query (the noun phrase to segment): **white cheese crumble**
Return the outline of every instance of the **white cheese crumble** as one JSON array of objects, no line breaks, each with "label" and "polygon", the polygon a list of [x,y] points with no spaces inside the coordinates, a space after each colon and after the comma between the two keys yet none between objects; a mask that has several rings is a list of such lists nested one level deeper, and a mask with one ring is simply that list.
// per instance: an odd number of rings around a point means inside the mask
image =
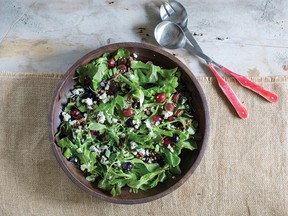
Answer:
[{"label": "white cheese crumble", "polygon": [[97,115],[97,118],[98,122],[103,124],[104,123],[106,119],[104,114],[101,110]]},{"label": "white cheese crumble", "polygon": [[99,96],[99,99],[102,100],[102,101],[104,104],[111,100],[114,96],[112,95],[107,95],[107,94],[105,91],[103,94]]},{"label": "white cheese crumble", "polygon": [[133,53],[133,57],[136,59],[138,56],[136,53]]},{"label": "white cheese crumble", "polygon": [[153,129],[152,128],[150,120],[147,119],[143,122],[145,123],[147,128],[149,129]]},{"label": "white cheese crumble", "polygon": [[84,119],[86,122],[87,118],[87,113],[84,113]]},{"label": "white cheese crumble", "polygon": [[148,148],[145,152],[145,153],[148,157],[150,154]]},{"label": "white cheese crumble", "polygon": [[145,149],[141,148],[139,149],[137,149],[137,151],[139,154],[144,156],[145,154]]},{"label": "white cheese crumble", "polygon": [[84,93],[86,91],[82,88],[77,88],[79,89],[75,89],[71,92],[75,95],[80,95]]},{"label": "white cheese crumble", "polygon": [[132,150],[137,148],[137,146],[138,146],[136,142],[132,141],[130,142],[131,148]]},{"label": "white cheese crumble", "polygon": [[75,133],[81,133],[83,131],[82,126],[79,126],[75,131]]},{"label": "white cheese crumble", "polygon": [[169,111],[165,111],[163,112],[164,116],[164,119],[166,119],[173,115],[173,112]]},{"label": "white cheese crumble", "polygon": [[112,123],[117,123],[118,121],[118,119],[114,118],[112,118]]},{"label": "white cheese crumble", "polygon": [[106,98],[107,96],[106,92],[105,92],[99,96],[99,99],[102,100]]},{"label": "white cheese crumble", "polygon": [[173,147],[170,145],[170,144],[166,147],[173,153],[174,151]]},{"label": "white cheese crumble", "polygon": [[64,121],[68,121],[72,118],[71,117],[68,113],[64,112],[62,112],[63,119]]},{"label": "white cheese crumble", "polygon": [[135,129],[139,129],[139,128],[141,124],[141,120],[137,119],[135,120],[132,121],[132,122],[134,126]]},{"label": "white cheese crumble", "polygon": [[69,121],[69,123],[72,127],[73,126],[77,123],[77,120],[72,120],[74,121]]},{"label": "white cheese crumble", "polygon": [[81,148],[77,148],[76,152],[77,150],[77,154],[78,152],[79,154],[83,153],[82,149]]},{"label": "white cheese crumble", "polygon": [[105,85],[105,90],[107,90],[111,87],[110,86],[108,82],[106,86]]},{"label": "white cheese crumble", "polygon": [[155,123],[155,127],[156,126],[160,125],[160,121],[156,121]]},{"label": "white cheese crumble", "polygon": [[94,146],[92,146],[88,149],[91,151],[96,152],[99,154],[103,151],[102,150]]},{"label": "white cheese crumble", "polygon": [[86,168],[87,170],[87,165],[86,164],[82,164],[80,167],[81,170],[84,171],[85,171]]},{"label": "white cheese crumble", "polygon": [[91,98],[87,98],[85,101],[85,102],[87,105],[88,106],[92,106],[93,104],[93,100]]},{"label": "white cheese crumble", "polygon": [[149,134],[154,140],[157,136],[154,132],[150,131]]}]

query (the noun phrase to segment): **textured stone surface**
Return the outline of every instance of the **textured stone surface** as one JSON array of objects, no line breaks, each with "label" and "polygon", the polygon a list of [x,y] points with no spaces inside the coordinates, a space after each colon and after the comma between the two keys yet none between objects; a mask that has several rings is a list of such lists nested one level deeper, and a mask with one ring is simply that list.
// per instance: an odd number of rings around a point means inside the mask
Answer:
[{"label": "textured stone surface", "polygon": [[[136,1],[128,0],[100,1],[92,0],[86,1],[52,0],[48,1],[26,0],[0,0],[1,4],[0,11],[0,71],[23,72],[53,72],[64,73],[79,58],[91,50],[110,43],[134,41],[151,43],[157,45],[153,35],[154,28],[160,20],[159,13],[159,7],[163,1],[140,0]],[[248,1],[232,0],[228,1],[220,0],[208,0],[196,1],[184,0],[180,2],[187,8],[189,16],[188,26],[205,52],[218,62],[243,75],[256,76],[288,75],[288,8],[285,1],[262,0]],[[189,54],[184,50],[168,50],[182,60],[198,76],[211,76],[210,72],[202,61]]]}]

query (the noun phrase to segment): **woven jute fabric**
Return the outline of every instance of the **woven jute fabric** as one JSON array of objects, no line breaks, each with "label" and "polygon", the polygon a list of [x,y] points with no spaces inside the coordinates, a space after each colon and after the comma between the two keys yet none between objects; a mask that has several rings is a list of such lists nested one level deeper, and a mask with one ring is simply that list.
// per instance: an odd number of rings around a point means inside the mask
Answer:
[{"label": "woven jute fabric", "polygon": [[207,97],[211,119],[211,131],[208,145],[203,159],[195,172],[184,185],[172,193],[158,200],[148,203],[136,205],[122,205],[105,202],[89,195],[72,183],[59,166],[50,148],[50,143],[48,137],[48,112],[53,92],[61,79],[62,75],[50,74],[22,74],[0,73],[0,180],[0,215],[113,215],[117,216],[124,215],[156,215],[190,215],[261,215],[288,215],[288,102],[288,77],[260,78],[254,78],[254,81],[275,92],[279,95],[279,102],[274,104],[268,102],[252,92],[243,88],[232,78],[226,78],[248,110],[250,115],[246,121],[238,118],[213,78],[198,78],[201,85]]}]

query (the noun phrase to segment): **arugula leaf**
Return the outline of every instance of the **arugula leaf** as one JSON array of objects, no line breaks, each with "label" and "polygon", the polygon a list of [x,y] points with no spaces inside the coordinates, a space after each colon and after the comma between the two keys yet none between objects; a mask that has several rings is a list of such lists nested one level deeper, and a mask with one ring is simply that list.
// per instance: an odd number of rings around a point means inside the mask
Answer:
[{"label": "arugula leaf", "polygon": [[65,158],[69,159],[73,154],[71,149],[69,148],[67,148],[63,154]]},{"label": "arugula leaf", "polygon": [[181,148],[181,149],[184,148],[191,150],[197,149],[197,144],[195,140],[190,140],[186,141],[177,143],[177,146]]},{"label": "arugula leaf", "polygon": [[64,137],[66,138],[63,138],[57,142],[58,146],[62,147],[63,148],[75,148],[75,146],[70,140],[68,137]]},{"label": "arugula leaf", "polygon": [[169,164],[173,167],[175,167],[179,165],[181,160],[180,157],[175,154],[173,154],[170,150],[166,149],[165,148],[164,153],[166,157],[166,159],[168,163]]},{"label": "arugula leaf", "polygon": [[104,133],[106,129],[107,129],[105,125],[100,123],[95,122],[91,122],[88,127],[90,131],[91,130],[99,131],[101,135],[103,133]]},{"label": "arugula leaf", "polygon": [[96,72],[93,77],[92,80],[92,86],[95,91],[99,88],[99,85],[102,81],[103,80],[108,78],[109,69],[108,68],[108,61],[107,57],[102,57],[96,60]]},{"label": "arugula leaf", "polygon": [[114,57],[115,60],[117,60],[121,58],[126,58],[127,60],[130,56],[130,52],[128,50],[124,49],[119,49],[118,48],[117,53]]}]

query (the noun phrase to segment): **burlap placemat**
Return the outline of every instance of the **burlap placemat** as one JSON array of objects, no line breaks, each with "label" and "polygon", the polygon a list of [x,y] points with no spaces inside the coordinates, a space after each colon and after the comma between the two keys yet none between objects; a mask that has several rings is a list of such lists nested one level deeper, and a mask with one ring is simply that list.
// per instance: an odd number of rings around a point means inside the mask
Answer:
[{"label": "burlap placemat", "polygon": [[268,78],[253,79],[278,94],[281,100],[275,104],[271,104],[253,93],[239,86],[234,79],[227,79],[250,112],[250,116],[248,120],[239,119],[219,89],[213,78],[198,78],[207,96],[211,117],[211,136],[204,158],[193,176],[182,186],[178,190],[163,198],[150,203],[130,206],[113,204],[102,201],[90,196],[73,184],[59,167],[51,150],[48,138],[48,126],[47,119],[49,106],[52,94],[62,75],[52,74],[18,74],[0,73],[0,84],[1,88],[0,101],[0,215],[138,215],[246,215],[288,215],[288,170],[287,166],[288,150],[287,104],[288,98],[288,77]]}]

